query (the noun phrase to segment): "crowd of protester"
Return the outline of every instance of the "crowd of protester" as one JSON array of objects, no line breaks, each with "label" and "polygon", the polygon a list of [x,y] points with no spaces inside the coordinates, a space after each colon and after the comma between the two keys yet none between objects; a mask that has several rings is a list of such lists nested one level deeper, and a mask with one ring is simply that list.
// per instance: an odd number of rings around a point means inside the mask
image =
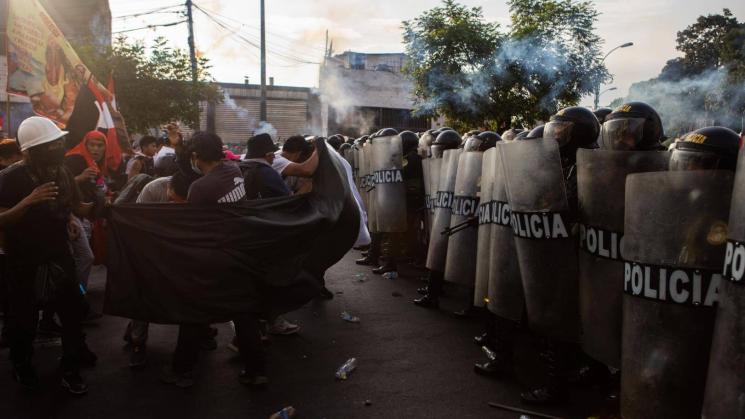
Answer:
[{"label": "crowd of protester", "polygon": [[[298,135],[286,139],[280,149],[269,134],[258,134],[247,140],[245,156],[238,156],[228,150],[218,135],[199,131],[186,140],[176,123],[169,124],[160,139],[146,134],[133,144],[133,154],[115,156],[107,146],[107,135],[97,130],[89,131],[76,146],[68,150],[64,146],[67,133],[44,117],[30,117],[20,124],[16,138],[0,141],[0,315],[4,316],[0,349],[9,349],[13,378],[23,387],[39,389],[40,381],[32,360],[35,339],[39,336],[62,337],[61,384],[72,394],[85,394],[89,388],[80,372],[81,368],[96,366],[97,357],[87,346],[82,324],[95,321],[102,315],[92,310],[86,296],[92,267],[106,262],[106,220],[108,209],[115,204],[182,204],[189,205],[226,204],[249,200],[279,197],[310,192],[318,160],[314,137]],[[239,353],[244,365],[239,382],[252,387],[263,387],[267,381],[263,343],[269,334],[286,335],[297,333],[301,328],[278,314],[240,315],[233,319],[235,335],[227,348]],[[191,387],[200,350],[215,350],[217,329],[208,324],[181,324],[172,362],[161,371],[161,381],[181,387]],[[130,354],[129,367],[137,370],[147,364],[148,322],[131,319],[123,333]],[[324,286],[318,298],[331,299],[334,295]]]}]

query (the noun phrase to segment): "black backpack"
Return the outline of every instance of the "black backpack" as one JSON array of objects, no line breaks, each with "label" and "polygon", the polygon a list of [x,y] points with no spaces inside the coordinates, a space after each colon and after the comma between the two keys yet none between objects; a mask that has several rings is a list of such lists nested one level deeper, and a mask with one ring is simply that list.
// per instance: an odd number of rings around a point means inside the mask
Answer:
[{"label": "black backpack", "polygon": [[265,185],[263,177],[260,172],[264,164],[252,161],[245,161],[238,164],[241,170],[244,178],[244,185],[246,192],[246,199],[249,200],[262,199],[262,192],[264,191]]}]

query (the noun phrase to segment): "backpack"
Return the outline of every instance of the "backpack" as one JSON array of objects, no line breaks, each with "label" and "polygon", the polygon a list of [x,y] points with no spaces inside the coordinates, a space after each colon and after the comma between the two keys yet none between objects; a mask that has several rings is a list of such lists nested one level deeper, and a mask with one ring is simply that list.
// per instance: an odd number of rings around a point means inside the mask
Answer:
[{"label": "backpack", "polygon": [[246,192],[246,199],[251,200],[262,199],[262,191],[264,191],[265,186],[264,179],[261,173],[261,171],[263,164],[256,162],[249,161],[247,162],[241,162],[239,166],[244,177],[244,185]]}]

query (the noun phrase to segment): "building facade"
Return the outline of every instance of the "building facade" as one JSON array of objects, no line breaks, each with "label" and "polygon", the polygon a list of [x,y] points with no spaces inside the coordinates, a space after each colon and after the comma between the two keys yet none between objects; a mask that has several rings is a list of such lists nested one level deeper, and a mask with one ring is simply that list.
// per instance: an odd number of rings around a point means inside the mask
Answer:
[{"label": "building facade", "polygon": [[432,121],[426,118],[414,117],[411,112],[413,107],[413,84],[401,73],[407,58],[405,54],[399,53],[374,54],[358,53],[349,51],[326,59],[325,63],[321,65],[319,77],[319,93],[321,104],[321,130],[324,135],[339,133],[350,136],[356,137],[374,132],[382,128],[392,127],[399,130],[424,131],[433,127]]}]

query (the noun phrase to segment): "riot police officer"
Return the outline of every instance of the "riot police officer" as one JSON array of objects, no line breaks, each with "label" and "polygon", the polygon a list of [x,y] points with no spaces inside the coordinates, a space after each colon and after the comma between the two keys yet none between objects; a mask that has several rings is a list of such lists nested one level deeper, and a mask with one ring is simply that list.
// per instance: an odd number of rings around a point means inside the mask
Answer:
[{"label": "riot police officer", "polygon": [[545,343],[542,358],[546,365],[546,383],[520,395],[525,403],[542,404],[560,402],[563,398],[569,361],[579,339],[579,318],[576,244],[572,228],[577,219],[576,153],[581,148],[596,148],[600,128],[597,118],[589,109],[581,107],[568,107],[552,116],[544,128],[543,140],[520,141],[503,147],[502,160],[505,170],[509,202],[512,213],[512,223],[523,285],[525,291],[528,325],[533,332],[542,337]]},{"label": "riot police officer", "polygon": [[413,301],[421,307],[434,308],[438,307],[444,281],[444,274],[447,251],[447,236],[441,234],[450,226],[451,204],[459,151],[462,141],[458,133],[452,130],[446,130],[439,133],[431,147],[432,159],[430,163],[430,176],[438,181],[433,205],[435,209],[428,249],[426,266],[429,270],[429,284],[424,292],[424,296]]}]

